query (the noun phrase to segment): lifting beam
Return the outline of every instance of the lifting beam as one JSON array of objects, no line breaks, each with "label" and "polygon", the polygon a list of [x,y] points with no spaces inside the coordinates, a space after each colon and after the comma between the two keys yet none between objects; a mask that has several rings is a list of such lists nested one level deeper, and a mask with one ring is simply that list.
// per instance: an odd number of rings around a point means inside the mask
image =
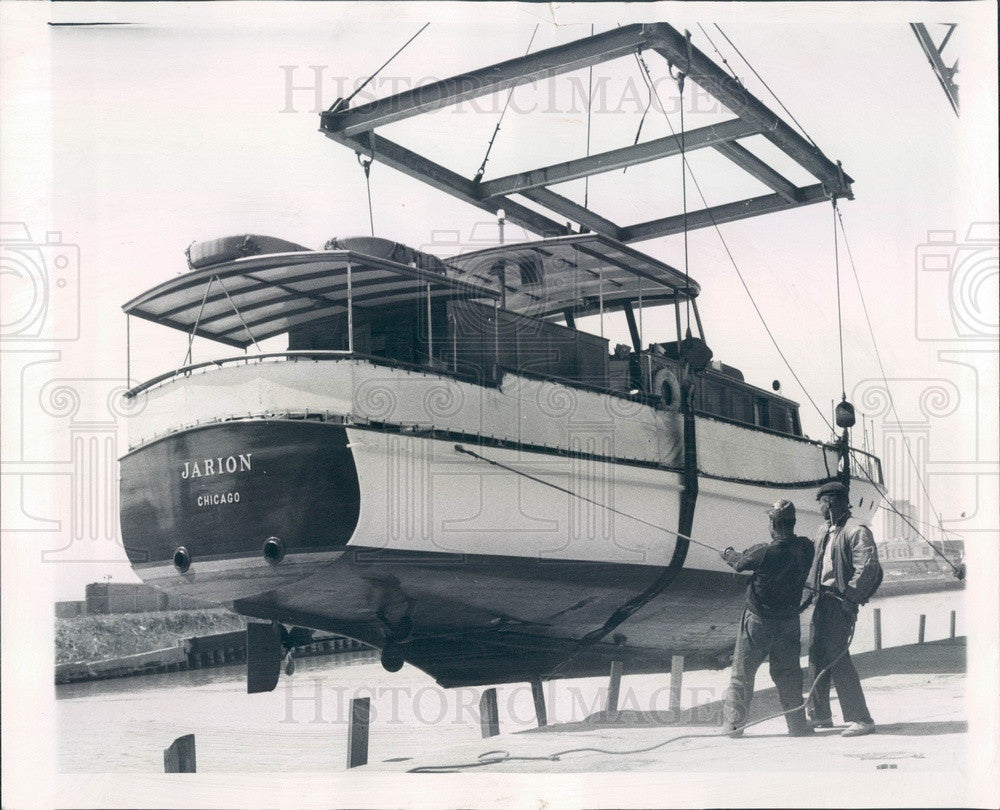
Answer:
[{"label": "lifting beam", "polygon": [[[647,50],[654,51],[728,109],[736,117],[685,133],[685,150],[711,148],[770,189],[771,193],[688,212],[687,227],[691,229],[742,219],[840,197],[853,198],[850,177],[692,44],[689,38],[666,23],[630,25],[441,80],[351,108],[339,100],[321,116],[321,131],[330,139],[490,213],[504,209],[507,219],[543,237],[570,233],[566,220],[625,243],[645,240],[680,232],[685,225],[682,213],[668,213],[644,222],[620,225],[551,190],[553,185],[676,155],[681,151],[678,139],[670,136],[483,181],[469,178],[376,133],[377,128],[472,99],[590,67]],[[818,182],[799,187],[737,141],[761,135],[812,175]],[[514,200],[511,195],[520,195],[555,215],[547,215]]]}]

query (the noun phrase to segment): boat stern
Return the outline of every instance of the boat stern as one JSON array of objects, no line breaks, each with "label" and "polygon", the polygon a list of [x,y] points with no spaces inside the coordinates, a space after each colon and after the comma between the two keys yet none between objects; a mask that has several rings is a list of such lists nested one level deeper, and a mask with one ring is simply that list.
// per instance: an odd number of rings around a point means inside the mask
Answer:
[{"label": "boat stern", "polygon": [[357,527],[361,494],[354,460],[343,425],[304,419],[246,419],[210,424],[179,431],[135,448],[121,459],[121,526],[125,549],[134,570],[146,583],[196,599],[225,604],[272,590],[315,572],[320,565],[335,561]]}]

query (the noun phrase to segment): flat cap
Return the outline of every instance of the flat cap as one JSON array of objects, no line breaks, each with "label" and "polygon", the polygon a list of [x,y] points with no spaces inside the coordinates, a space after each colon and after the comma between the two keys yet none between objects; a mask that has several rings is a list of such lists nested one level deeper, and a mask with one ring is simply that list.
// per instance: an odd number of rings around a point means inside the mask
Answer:
[{"label": "flat cap", "polygon": [[836,481],[824,484],[820,487],[816,494],[817,501],[825,495],[839,495],[845,498],[849,497],[849,490],[843,483]]},{"label": "flat cap", "polygon": [[775,521],[794,521],[796,518],[796,512],[794,504],[791,501],[782,499],[775,502],[767,512],[768,516]]}]

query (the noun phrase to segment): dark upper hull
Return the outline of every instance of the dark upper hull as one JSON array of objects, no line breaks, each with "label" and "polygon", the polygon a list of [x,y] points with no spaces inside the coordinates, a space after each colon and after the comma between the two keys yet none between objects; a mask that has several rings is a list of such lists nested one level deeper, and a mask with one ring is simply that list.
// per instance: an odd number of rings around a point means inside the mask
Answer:
[{"label": "dark upper hull", "polygon": [[161,564],[172,559],[178,546],[184,546],[196,562],[259,555],[267,538],[278,537],[289,553],[343,548],[354,533],[360,508],[360,489],[344,427],[307,421],[250,420],[223,423],[182,431],[149,444],[121,459],[121,523],[126,552],[133,565]]}]

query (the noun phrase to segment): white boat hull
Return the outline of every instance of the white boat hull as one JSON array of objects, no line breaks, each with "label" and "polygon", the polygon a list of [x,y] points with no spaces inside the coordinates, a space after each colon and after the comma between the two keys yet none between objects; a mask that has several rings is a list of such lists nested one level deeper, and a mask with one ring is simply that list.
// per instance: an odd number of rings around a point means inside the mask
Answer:
[{"label": "white boat hull", "polygon": [[[811,536],[820,520],[814,497],[816,484],[834,477],[828,448],[810,442],[699,418],[699,481],[690,544],[677,538],[684,478],[678,462],[679,418],[622,400],[612,405],[632,412],[609,417],[609,395],[568,390],[573,398],[521,377],[492,390],[436,376],[347,362],[242,366],[173,381],[149,392],[135,420],[138,444],[123,461],[123,531],[133,567],[146,582],[193,597],[231,604],[247,615],[341,633],[381,647],[405,618],[414,626],[403,647],[405,658],[449,685],[599,673],[613,660],[625,660],[631,671],[666,669],[674,653],[714,666],[725,665],[732,648],[746,581],[723,564],[717,550],[768,541],[767,504],[786,497],[799,508],[798,532]],[[869,521],[882,495],[877,485],[856,479],[851,491],[857,517]],[[374,378],[394,393],[391,407],[435,416],[435,421],[401,420],[371,395]],[[259,414],[226,413],[225,400],[235,384],[234,401],[264,404]],[[269,536],[279,538],[286,553],[277,565],[265,561],[261,548]],[[173,563],[174,547],[184,545],[192,564],[182,574]],[[166,433],[171,412],[202,423]],[[532,407],[549,409],[548,421],[536,428],[524,416]],[[649,597],[622,622],[621,608],[646,592]],[[603,629],[609,632],[582,650],[580,640]],[[238,469],[227,459],[248,456],[248,469]],[[727,450],[743,433],[743,454]]]}]

